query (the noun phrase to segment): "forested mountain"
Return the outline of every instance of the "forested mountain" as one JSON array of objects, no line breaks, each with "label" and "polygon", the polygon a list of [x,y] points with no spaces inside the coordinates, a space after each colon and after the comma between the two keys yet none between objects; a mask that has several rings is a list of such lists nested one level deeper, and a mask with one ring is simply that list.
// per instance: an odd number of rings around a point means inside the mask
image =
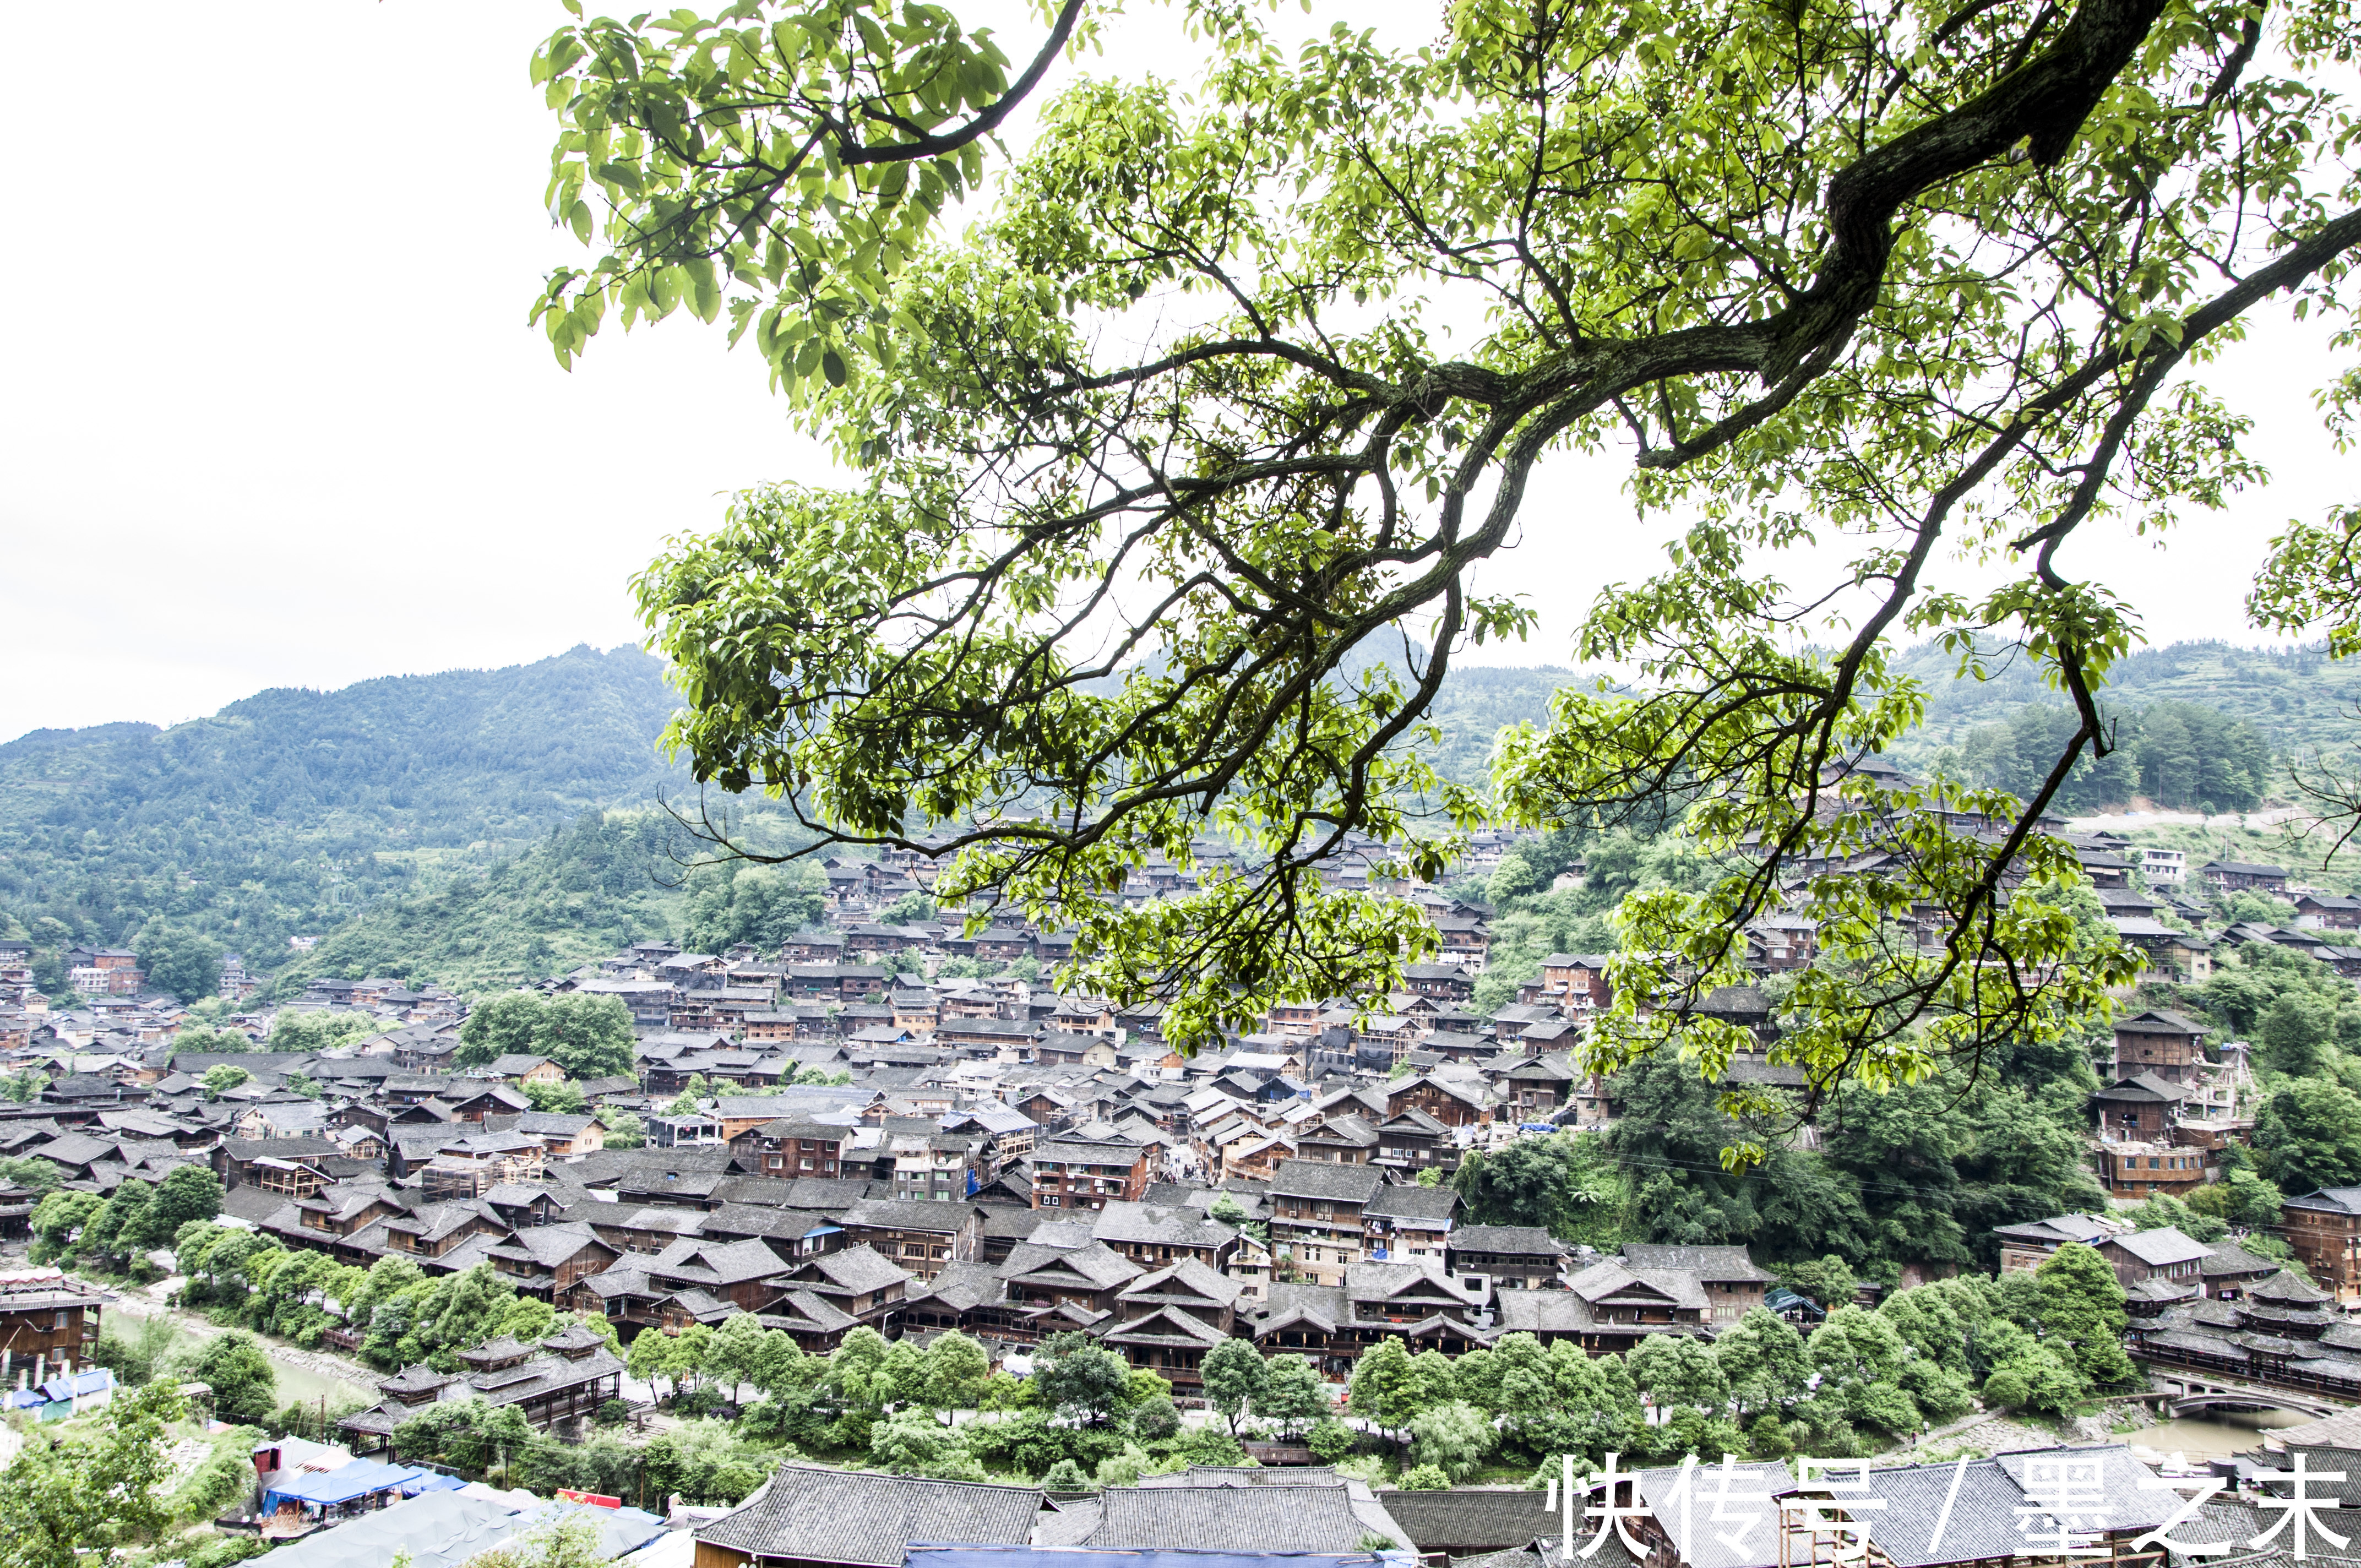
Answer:
[{"label": "forested mountain", "polygon": [[231,705],[214,716],[163,729],[137,723],[34,732],[0,747],[0,907],[29,927],[44,916],[67,926],[75,938],[124,941],[157,916],[205,932],[264,962],[286,950],[288,936],[328,928],[389,892],[436,885],[500,860],[588,807],[645,802],[686,778],[658,756],[654,740],[675,704],[658,661],[630,645],[603,652],[584,646],[531,665],[368,681],[334,692],[278,688]]},{"label": "forested mountain", "polygon": [[[2135,652],[2110,673],[2103,710],[2116,724],[2116,749],[2106,760],[2086,759],[2062,792],[2058,805],[2070,813],[2090,812],[2142,796],[2168,808],[2221,812],[2251,810],[2282,787],[2288,755],[2345,749],[2353,738],[2353,713],[2361,702],[2361,667],[2331,662],[2323,649],[2244,649],[2219,642],[2188,642]],[[1930,644],[1913,650],[1899,663],[1932,693],[1927,724],[1898,754],[1905,763],[1927,767],[1939,762],[1974,780],[2026,794],[2034,789],[2075,721],[2058,693],[2048,690],[2024,662],[1997,666],[1986,681],[1955,679],[1956,661]]]},{"label": "forested mountain", "polygon": [[[2139,711],[2167,701],[2192,704],[2248,720],[2275,751],[2342,745],[2351,737],[2351,713],[2361,701],[2361,663],[2333,663],[2320,645],[2283,650],[2240,648],[2218,641],[2188,641],[2135,651],[2110,671],[2105,697],[2114,711]],[[1931,642],[1907,652],[1898,666],[1920,679],[1933,693],[1923,739],[1929,746],[1961,745],[1975,726],[2004,721],[2026,704],[2061,706],[2062,698],[2041,684],[2036,672],[2025,662],[1994,668],[1988,681],[1955,680],[1955,660]]]},{"label": "forested mountain", "polygon": [[[662,885],[679,874],[657,816],[584,819],[585,812],[637,811],[690,786],[654,748],[675,700],[657,660],[630,645],[601,652],[586,646],[526,666],[367,681],[336,692],[273,689],[168,730],[134,723],[34,732],[0,747],[0,917],[56,940],[126,942],[160,923],[203,934],[266,968],[287,960],[289,935],[330,933],[321,951],[291,973],[370,969],[452,979],[535,970],[631,930],[683,932],[685,896]],[[2113,760],[2088,767],[2062,804],[2080,812],[2144,795],[2168,805],[2241,810],[2271,790],[2288,748],[2340,742],[2345,708],[2361,698],[2361,674],[2314,651],[2278,653],[2197,642],[2133,654],[2109,687],[2125,742]],[[1949,663],[1927,647],[1903,661],[1935,691],[1928,729],[1901,757],[1914,767],[1943,761],[1977,779],[2024,791],[2067,716],[2025,669],[2004,669],[1986,684],[1952,681]],[[1432,718],[1444,736],[1433,760],[1448,778],[1479,783],[1500,726],[1545,719],[1551,692],[1586,677],[1564,667],[1459,667],[1451,674]]]},{"label": "forested mountain", "polygon": [[[774,868],[748,862],[700,863],[699,848],[666,813],[646,810],[586,814],[483,873],[428,893],[396,893],[349,919],[281,971],[282,992],[315,975],[418,977],[471,992],[565,970],[646,938],[669,937],[708,952],[746,940],[770,950],[821,916],[821,879],[799,867]],[[757,826],[757,841],[775,847],[781,836]]]}]

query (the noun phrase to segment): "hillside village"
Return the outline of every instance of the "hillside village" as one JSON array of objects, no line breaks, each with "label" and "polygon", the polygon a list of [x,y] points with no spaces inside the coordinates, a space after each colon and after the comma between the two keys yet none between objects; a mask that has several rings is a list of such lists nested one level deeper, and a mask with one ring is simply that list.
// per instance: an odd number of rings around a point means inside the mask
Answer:
[{"label": "hillside village", "polygon": [[[1611,992],[1606,955],[1553,953],[1487,1016],[1471,1006],[1493,953],[1488,906],[1442,890],[1400,886],[1433,923],[1440,949],[1373,1014],[1341,1003],[1281,1007],[1219,1051],[1183,1056],[1159,1036],[1157,1014],[1053,989],[1071,936],[1022,926],[884,919],[923,891],[913,858],[829,862],[825,920],[772,951],[690,952],[651,939],[510,996],[467,1001],[436,986],[330,978],[270,1008],[233,956],[201,1050],[179,1043],[189,1011],[146,987],[134,953],[93,947],[67,954],[77,1006],[54,1008],[30,982],[23,944],[0,944],[0,1069],[19,1097],[0,1106],[0,1171],[52,1166],[57,1190],[0,1187],[0,1234],[54,1259],[115,1201],[195,1166],[219,1182],[219,1212],[162,1250],[123,1257],[133,1281],[179,1270],[245,1296],[232,1258],[261,1244],[319,1261],[278,1278],[270,1327],[379,1365],[377,1403],[337,1415],[315,1494],[258,1492],[263,1539],[303,1541],[364,1525],[422,1475],[396,1435],[454,1399],[515,1414],[526,1430],[577,1443],[661,1394],[659,1348],[749,1324],[818,1365],[869,1332],[900,1343],[973,1343],[995,1373],[1024,1372],[1087,1343],[1200,1409],[1225,1344],[1303,1361],[1338,1399],[1389,1347],[1454,1365],[1512,1350],[1644,1364],[1676,1343],[1708,1348],[1770,1315],[1801,1334],[1894,1288],[1862,1282],[1857,1300],[1801,1294],[1736,1246],[1568,1245],[1542,1223],[1475,1223],[1453,1182],[1464,1166],[1526,1140],[1599,1134],[1620,1118],[1617,1083],[1581,1072],[1571,1051]],[[849,1511],[974,1507],[993,1541],[1115,1549],[1219,1546],[1242,1499],[1292,1522],[1257,1538],[1350,1553],[1366,1536],[1531,1557],[1552,1528],[1535,1496],[1376,1491],[1284,1436],[1246,1447],[1277,1469],[1189,1468],[1088,1495],[791,1467],[737,1508],[694,1526],[698,1563],[820,1559],[811,1499]],[[2064,1248],[2092,1249],[2121,1299],[2121,1342],[2161,1387],[2264,1387],[2361,1401],[2361,1336],[2339,1307],[2361,1297],[2361,1189],[2290,1195],[2279,1245],[2210,1242],[2119,1214],[2036,1215],[1994,1230],[2001,1276],[2031,1276]],[[2171,1009],[2125,1006],[2087,1109],[2090,1170],[2123,1202],[2191,1196],[2252,1132],[2255,1077],[2246,1047]],[[2217,953],[2261,943],[2361,974],[2360,901],[2304,887],[2279,866],[2209,861],[2100,837],[2076,844],[2107,920],[2164,975],[2202,982]],[[0,1281],[0,1379],[27,1406],[71,1411],[114,1379],[96,1361],[109,1285],[38,1265]],[[354,1286],[387,1262],[447,1287],[476,1278],[545,1313],[522,1334],[482,1327],[414,1361]],[[1763,983],[1814,958],[1809,926],[1773,916],[1748,933]],[[485,1043],[569,1007],[609,1026],[546,1053]],[[1776,1026],[1763,991],[1735,986],[1708,1005],[1769,1041]],[[321,1049],[267,1049],[287,1024],[335,1031]],[[544,1515],[511,1499],[472,1503],[516,1532]],[[1659,1510],[1649,1561],[1694,1562]],[[1730,1071],[1773,1088],[1800,1080],[1758,1055]],[[1123,896],[1149,899],[1181,884],[1152,867]],[[1679,1472],[1655,1468],[1638,1486],[1660,1511]],[[913,1536],[890,1530],[866,1562],[899,1564]],[[469,1506],[430,1486],[402,1518]],[[1518,846],[1500,834],[1477,842],[1479,872]],[[2119,1448],[2070,1451],[2100,1465],[2133,1464]],[[2005,1465],[1976,1472],[2004,1492],[2024,1477]]]}]

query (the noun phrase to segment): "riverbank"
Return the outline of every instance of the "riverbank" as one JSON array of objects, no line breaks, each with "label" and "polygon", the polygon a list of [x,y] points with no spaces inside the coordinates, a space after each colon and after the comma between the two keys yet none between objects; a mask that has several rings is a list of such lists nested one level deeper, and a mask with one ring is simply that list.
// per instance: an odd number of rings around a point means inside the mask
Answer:
[{"label": "riverbank", "polygon": [[[277,1378],[277,1404],[315,1404],[324,1398],[329,1408],[377,1400],[376,1385],[383,1376],[357,1360],[330,1352],[306,1349],[263,1332],[245,1329],[272,1364]],[[201,1343],[228,1332],[199,1313],[168,1305],[165,1299],[185,1282],[176,1276],[143,1288],[115,1288],[107,1312],[142,1321],[159,1318],[170,1321],[176,1330]]]}]

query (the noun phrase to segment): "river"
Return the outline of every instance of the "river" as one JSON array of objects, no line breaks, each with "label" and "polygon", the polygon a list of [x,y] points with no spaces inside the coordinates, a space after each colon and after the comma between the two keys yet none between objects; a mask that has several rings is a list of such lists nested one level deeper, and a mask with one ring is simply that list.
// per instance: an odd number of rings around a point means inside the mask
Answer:
[{"label": "river", "polygon": [[[275,1404],[282,1406],[298,1400],[316,1408],[324,1397],[330,1409],[357,1401],[366,1403],[378,1398],[372,1387],[361,1377],[326,1375],[289,1359],[286,1347],[259,1334],[251,1336],[272,1365],[275,1376]],[[124,1291],[107,1312],[137,1319],[161,1316],[171,1321],[185,1344],[189,1340],[202,1341],[225,1332],[195,1314],[170,1310],[135,1291]],[[314,1365],[329,1358],[320,1355]]]},{"label": "river", "polygon": [[2301,1424],[2313,1419],[2297,1412],[2268,1410],[2249,1412],[2220,1412],[2201,1417],[2181,1417],[2126,1434],[2124,1442],[2168,1454],[2179,1452],[2194,1463],[2261,1447],[2266,1431]]}]

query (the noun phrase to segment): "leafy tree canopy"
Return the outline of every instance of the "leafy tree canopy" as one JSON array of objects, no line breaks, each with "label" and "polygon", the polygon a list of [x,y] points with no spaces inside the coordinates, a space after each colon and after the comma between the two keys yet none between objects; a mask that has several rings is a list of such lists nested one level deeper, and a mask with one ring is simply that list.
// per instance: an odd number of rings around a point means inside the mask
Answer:
[{"label": "leafy tree canopy", "polygon": [[258,1425],[269,1420],[275,1407],[276,1370],[251,1335],[234,1331],[218,1335],[207,1343],[192,1365],[190,1376],[212,1387],[214,1416],[232,1424]]},{"label": "leafy tree canopy", "polygon": [[170,1514],[159,1492],[173,1468],[168,1444],[170,1423],[182,1413],[181,1402],[170,1386],[155,1385],[115,1398],[99,1416],[93,1429],[62,1441],[44,1434],[29,1438],[0,1476],[0,1568],[75,1568],[83,1554],[131,1541],[167,1524]]},{"label": "leafy tree canopy", "polygon": [[2287,1080],[2265,1100],[2257,1116],[2254,1144],[2264,1170],[2285,1192],[2301,1193],[2323,1186],[2341,1186],[2361,1181],[2361,1097],[2337,1082],[2317,1077]]},{"label": "leafy tree canopy", "polygon": [[214,995],[219,991],[223,947],[210,937],[152,920],[133,943],[134,950],[151,987],[172,994],[185,1004]]},{"label": "leafy tree canopy", "polygon": [[268,1039],[268,1049],[278,1053],[316,1053],[382,1032],[382,1023],[368,1013],[339,1012],[318,1008],[298,1010],[283,1007],[274,1017]]},{"label": "leafy tree canopy", "polygon": [[628,1009],[616,997],[573,994],[544,996],[533,992],[508,992],[472,1009],[461,1030],[461,1044],[454,1058],[460,1066],[483,1066],[506,1054],[531,1054],[548,1057],[575,1079],[630,1073],[635,1039]]},{"label": "leafy tree canopy", "polygon": [[[568,363],[606,321],[724,315],[855,481],[749,489],[715,532],[678,542],[639,580],[640,607],[691,699],[668,733],[701,782],[778,791],[829,839],[912,846],[950,824],[945,901],[989,894],[1077,932],[1079,984],[1164,1003],[1167,1033],[1194,1043],[1259,1018],[1274,997],[1378,996],[1434,937],[1407,905],[1331,889],[1320,866],[1365,832],[1429,874],[1446,865],[1452,831],[1490,815],[1551,827],[1678,817],[1707,857],[1753,845],[1704,884],[1627,898],[1615,1001],[1588,1049],[1609,1067],[1671,1046],[1715,1078],[1747,1035],[1698,1004],[1743,973],[1745,923],[1777,905],[1817,921],[1823,961],[1793,987],[1778,1054],[1806,1070],[1807,1108],[1846,1079],[1890,1087],[2004,1041],[2052,1039],[2103,1005],[2134,960],[2034,892],[2079,881],[2071,849],[2032,829],[2080,761],[2116,744],[2095,694],[2141,630],[2095,570],[2081,531],[2096,518],[2158,529],[2258,473],[2201,367],[2263,302],[2289,293],[2332,319],[2360,225],[2330,74],[2356,42],[2343,9],[2133,0],[1684,8],[1475,0],[1405,48],[1348,25],[1288,49],[1251,9],[1188,4],[1205,61],[1194,82],[1066,80],[1059,60],[1116,15],[1065,0],[1016,67],[950,10],[744,1],[723,11],[572,21],[533,63],[560,124],[547,199],[594,257],[550,276],[534,313]],[[1576,641],[1581,662],[1631,669],[1637,692],[1572,688],[1497,750],[1489,801],[1438,777],[1416,749],[1444,676],[1467,643],[1525,634],[1535,612],[1476,578],[1519,537],[1543,466],[1571,453],[1615,455],[1642,520],[1675,532],[1663,573],[1600,589]],[[1845,764],[1908,733],[1927,699],[1892,661],[1902,637],[1932,638],[1972,673],[2020,657],[2050,679],[2072,716],[2031,794],[1899,783]],[[2267,625],[2356,627],[2355,516],[2287,533],[2250,603]],[[1187,866],[1206,832],[1250,840],[1261,858],[1182,897],[1130,906],[1100,896],[1152,855]],[[1781,553],[1808,538],[1845,542],[1826,581],[1792,583]],[[1897,852],[1889,873],[1798,882],[1801,869],[1875,849]],[[1799,650],[1790,628],[1847,595],[1840,645]],[[1001,161],[994,132],[1038,96],[1040,129],[1021,159]],[[2002,563],[2000,581],[1968,594],[1942,585],[1951,560]],[[1000,174],[982,220],[953,231],[945,209],[982,185]],[[1893,916],[1938,911],[1932,941],[1889,941]]]}]

